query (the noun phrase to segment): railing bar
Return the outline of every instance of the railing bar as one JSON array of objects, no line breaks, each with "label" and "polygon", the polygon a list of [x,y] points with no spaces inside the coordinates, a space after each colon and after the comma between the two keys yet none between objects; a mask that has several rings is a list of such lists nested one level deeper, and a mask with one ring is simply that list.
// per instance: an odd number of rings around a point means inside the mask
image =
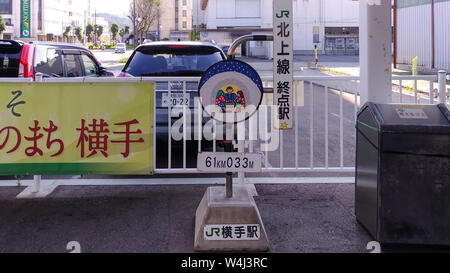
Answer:
[{"label": "railing bar", "polygon": [[430,104],[434,104],[434,85],[433,81],[430,80],[429,83],[429,102]]},{"label": "railing bar", "polygon": [[[326,168],[317,168],[313,169],[309,168],[285,168],[282,170],[278,168],[270,168],[272,167],[267,168],[263,167],[262,169],[262,173],[272,173],[276,172],[285,173],[308,172],[317,172],[340,173],[354,173],[355,169],[354,167],[350,167],[338,168],[334,167]],[[155,174],[196,174],[201,173],[197,169],[193,168],[189,168],[185,169],[175,169],[171,170],[163,169],[155,169]],[[207,174],[206,172],[201,174]]]},{"label": "railing bar", "polygon": [[217,122],[215,118],[213,120],[213,152],[215,153],[217,150]]},{"label": "railing bar", "polygon": [[252,153],[253,153],[254,149],[254,145],[253,141],[255,132],[254,131],[254,125],[255,119],[256,121],[257,123],[257,119],[256,120],[255,118],[256,115],[249,119],[249,152]]},{"label": "railing bar", "polygon": [[284,130],[280,130],[280,168],[283,169],[284,167],[284,157],[283,159],[284,153],[283,149],[284,147]]},{"label": "railing bar", "polygon": [[418,100],[417,87],[417,80],[414,80],[414,103],[417,104],[418,104]]},{"label": "railing bar", "polygon": [[186,81],[183,81],[183,169],[186,169],[187,155],[186,149],[187,129],[187,123],[186,100],[187,96],[186,87]]},{"label": "railing bar", "polygon": [[200,96],[199,98],[198,96],[196,100],[194,100],[194,105],[197,100],[197,108],[198,120],[197,118],[198,126],[198,153],[201,153],[202,151],[202,146],[203,128],[203,110],[202,105],[200,101]]},{"label": "railing bar", "polygon": [[[266,103],[265,120],[269,121],[270,120],[275,120],[272,118],[268,118],[269,112],[269,108],[270,110],[270,114],[274,117],[273,109],[270,105],[269,107],[269,99],[267,95],[265,99]],[[268,141],[268,134],[269,126],[267,123],[265,124],[264,137],[265,141]],[[265,154],[265,166],[268,167],[269,165],[268,153],[268,149],[266,149]],[[274,124],[271,125],[274,126]]]},{"label": "railing bar", "polygon": [[328,168],[329,166],[329,158],[328,149],[329,145],[328,136],[329,132],[328,127],[329,120],[328,122],[329,111],[328,92],[328,87],[326,84],[324,91],[325,89],[325,167]]},{"label": "railing bar", "polygon": [[314,103],[314,96],[313,83],[311,80],[310,85],[310,131],[310,168],[313,169],[314,169],[314,119],[313,121],[314,115],[314,106],[313,101]]},{"label": "railing bar", "polygon": [[399,80],[399,84],[400,98],[400,103],[403,103],[403,89],[402,80]]},{"label": "railing bar", "polygon": [[295,82],[295,97],[294,102],[295,100],[294,107],[294,112],[295,118],[294,116],[295,122],[295,168],[298,168],[299,166],[299,138],[298,134],[299,136],[298,126],[299,128],[298,119],[298,98],[299,86],[300,82],[298,81]]},{"label": "railing bar", "polygon": [[356,90],[354,94],[354,118],[355,124],[357,120],[358,108],[358,90]]},{"label": "railing bar", "polygon": [[340,93],[340,167],[343,168],[344,166],[344,134],[343,123],[344,119],[343,114],[344,116],[343,109],[343,92],[341,88]]},{"label": "railing bar", "polygon": [[171,128],[172,128],[171,123],[171,114],[172,110],[171,103],[172,102],[171,97],[171,83],[169,80],[168,85],[168,168],[170,171],[171,167],[171,157],[172,147],[171,142],[172,138],[171,133],[172,135]]}]

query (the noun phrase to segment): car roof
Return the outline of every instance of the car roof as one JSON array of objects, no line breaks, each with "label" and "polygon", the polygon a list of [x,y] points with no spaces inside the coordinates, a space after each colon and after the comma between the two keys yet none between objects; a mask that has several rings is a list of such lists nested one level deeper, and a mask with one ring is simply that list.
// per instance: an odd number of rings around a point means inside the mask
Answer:
[{"label": "car roof", "polygon": [[75,45],[71,44],[62,43],[48,42],[31,42],[28,44],[40,45],[47,46],[51,46],[66,49],[76,49],[88,51],[88,49],[82,46]]},{"label": "car roof", "polygon": [[155,42],[152,42],[140,45],[138,48],[144,47],[159,46],[209,46],[219,49],[221,48],[216,45],[211,43],[206,42],[186,41],[159,41]]}]

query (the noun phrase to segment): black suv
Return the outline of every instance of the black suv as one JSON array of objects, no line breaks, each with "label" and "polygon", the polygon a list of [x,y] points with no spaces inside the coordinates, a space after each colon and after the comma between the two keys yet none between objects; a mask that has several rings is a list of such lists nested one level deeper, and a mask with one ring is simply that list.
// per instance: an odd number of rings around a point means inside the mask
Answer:
[{"label": "black suv", "polygon": [[[209,67],[218,62],[225,60],[225,56],[222,50],[218,47],[209,43],[195,42],[155,42],[139,46],[133,53],[118,77],[170,77],[171,97],[168,97],[168,82],[161,81],[156,83],[155,89],[156,147],[156,155],[158,159],[156,163],[157,168],[168,168],[168,106],[170,102],[172,111],[171,116],[172,125],[183,117],[183,106],[188,106],[191,112],[191,122],[195,124],[191,126],[191,139],[194,139],[194,135],[197,131],[196,118],[194,115],[195,101],[198,96],[198,81],[186,82],[186,100],[183,96],[183,83],[175,80],[178,77],[201,77]],[[183,166],[183,140],[177,141],[171,139],[172,155],[171,167],[175,168],[179,168]],[[195,168],[198,149],[198,140],[189,140],[186,145],[187,155],[187,168]],[[214,142],[202,140],[202,148],[211,148]],[[202,118],[203,125],[211,118]]]},{"label": "black suv", "polygon": [[13,77],[34,78],[36,73],[40,72],[45,77],[113,77],[114,74],[105,70],[96,59],[90,51],[82,47],[68,44],[60,44],[45,42],[36,42],[24,43],[20,41],[10,40],[0,40],[0,77]]}]

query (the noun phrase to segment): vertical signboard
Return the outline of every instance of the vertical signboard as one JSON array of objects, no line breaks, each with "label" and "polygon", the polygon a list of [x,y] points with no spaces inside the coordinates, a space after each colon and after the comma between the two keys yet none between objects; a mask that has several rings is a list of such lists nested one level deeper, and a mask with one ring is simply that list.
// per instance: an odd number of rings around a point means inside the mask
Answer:
[{"label": "vertical signboard", "polygon": [[286,130],[293,129],[294,119],[293,96],[294,98],[293,81],[294,64],[293,53],[293,36],[294,32],[292,8],[293,6],[293,0],[278,0],[273,2],[274,10],[273,14],[274,46],[274,103],[276,111],[275,114],[276,118],[274,124],[275,129]]},{"label": "vertical signboard", "polygon": [[21,0],[21,37],[24,38],[30,38],[31,29],[30,25],[31,21],[31,11],[30,4],[31,0]]}]

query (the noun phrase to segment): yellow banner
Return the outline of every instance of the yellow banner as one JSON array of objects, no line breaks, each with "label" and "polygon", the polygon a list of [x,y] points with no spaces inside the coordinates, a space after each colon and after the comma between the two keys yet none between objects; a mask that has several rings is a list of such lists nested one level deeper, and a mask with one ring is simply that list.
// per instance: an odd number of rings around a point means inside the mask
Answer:
[{"label": "yellow banner", "polygon": [[52,174],[153,174],[153,149],[154,87],[153,83],[115,83],[0,83],[0,100],[3,105],[0,109],[0,175]]}]

